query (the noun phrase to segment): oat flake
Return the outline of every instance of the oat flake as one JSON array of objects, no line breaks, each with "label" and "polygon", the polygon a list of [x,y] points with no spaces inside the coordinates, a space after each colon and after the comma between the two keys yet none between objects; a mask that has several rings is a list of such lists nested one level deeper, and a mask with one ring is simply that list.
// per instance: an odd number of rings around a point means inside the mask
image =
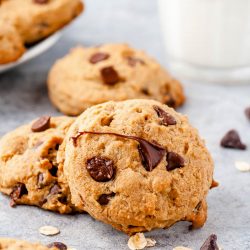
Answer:
[{"label": "oat flake", "polygon": [[60,233],[60,230],[58,228],[51,226],[42,226],[44,227],[40,227],[39,230],[40,234],[48,236],[51,236],[56,235]]},{"label": "oat flake", "polygon": [[249,172],[250,170],[250,164],[246,162],[242,161],[236,161],[235,164],[235,166],[239,171],[244,172]]}]

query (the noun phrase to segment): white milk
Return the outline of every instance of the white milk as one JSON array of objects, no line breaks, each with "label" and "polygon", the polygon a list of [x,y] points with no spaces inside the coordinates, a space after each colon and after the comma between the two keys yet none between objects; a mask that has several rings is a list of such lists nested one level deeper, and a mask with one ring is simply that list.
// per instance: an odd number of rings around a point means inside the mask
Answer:
[{"label": "white milk", "polygon": [[178,62],[185,63],[197,67],[206,67],[212,69],[233,70],[231,68],[250,67],[250,0],[159,0],[159,7],[160,15],[167,51],[170,61],[172,59]]}]

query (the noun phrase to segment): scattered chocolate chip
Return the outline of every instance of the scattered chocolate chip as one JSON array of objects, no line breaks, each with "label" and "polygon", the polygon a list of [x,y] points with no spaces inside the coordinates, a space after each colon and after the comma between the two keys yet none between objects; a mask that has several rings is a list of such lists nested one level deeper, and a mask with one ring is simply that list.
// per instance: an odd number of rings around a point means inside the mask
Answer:
[{"label": "scattered chocolate chip", "polygon": [[246,117],[250,120],[250,107],[249,107],[245,109],[245,113]]},{"label": "scattered chocolate chip", "polygon": [[60,144],[56,144],[55,146],[55,150],[59,150]]},{"label": "scattered chocolate chip", "polygon": [[110,199],[111,198],[115,196],[115,193],[113,192],[109,194],[103,194],[99,196],[98,200],[97,200],[100,205],[107,205],[109,203]]},{"label": "scattered chocolate chip", "polygon": [[145,62],[141,59],[134,57],[130,56],[126,58],[129,66],[134,67],[138,64],[136,63],[140,63],[141,65],[145,65]]},{"label": "scattered chocolate chip", "polygon": [[237,131],[235,130],[230,130],[230,131],[226,133],[226,135],[222,138],[221,142],[221,146],[227,148],[237,149],[244,150],[246,149],[246,145],[242,143],[239,135]]},{"label": "scattered chocolate chip", "polygon": [[31,128],[32,131],[35,132],[41,132],[47,130],[50,126],[50,117],[48,116],[43,116],[41,117],[33,123],[32,127]]},{"label": "scattered chocolate chip", "polygon": [[37,177],[37,185],[39,189],[43,188],[44,186],[44,177],[43,173],[39,173]]},{"label": "scattered chocolate chip", "polygon": [[49,195],[55,195],[59,193],[61,189],[59,185],[58,184],[54,184],[50,190]]},{"label": "scattered chocolate chip", "polygon": [[97,156],[87,160],[87,167],[86,167],[90,175],[95,181],[100,182],[105,182],[110,181],[113,177],[115,173],[115,170],[113,161],[107,158],[101,157],[97,157]]},{"label": "scattered chocolate chip", "polygon": [[101,70],[101,75],[104,83],[108,85],[114,85],[120,81],[120,78],[116,70],[111,66],[110,67],[106,67],[102,69]]},{"label": "scattered chocolate chip", "polygon": [[45,4],[49,2],[49,0],[33,0],[34,3],[41,4]]},{"label": "scattered chocolate chip", "polygon": [[95,64],[101,61],[106,60],[110,57],[110,55],[106,53],[95,53],[97,54],[93,54],[90,58],[90,60],[89,58],[90,63]]},{"label": "scattered chocolate chip", "polygon": [[139,144],[138,148],[142,163],[144,167],[147,171],[151,171],[159,164],[166,152],[166,150],[159,145],[154,142],[155,143],[148,142],[147,140],[134,136],[128,136],[115,133],[111,133],[97,132],[83,131],[85,132],[78,132],[76,136],[71,138],[73,141],[75,146],[77,141],[77,140],[81,135],[86,134],[108,135],[112,135],[128,139],[136,140]]},{"label": "scattered chocolate chip", "polygon": [[217,236],[215,234],[211,234],[213,235],[210,235],[201,247],[200,250],[219,250],[219,248],[217,244]]},{"label": "scattered chocolate chip", "polygon": [[153,107],[157,114],[160,119],[161,117],[161,121],[162,125],[168,126],[171,125],[176,125],[177,122],[176,122],[175,118],[171,115],[169,114],[158,106],[154,105],[156,106],[153,106]]},{"label": "scattered chocolate chip", "polygon": [[168,171],[171,171],[177,168],[181,168],[185,166],[185,162],[183,156],[182,158],[179,154],[172,152],[168,152],[167,155],[167,163],[168,161],[167,167],[166,167]]},{"label": "scattered chocolate chip", "polygon": [[15,185],[10,195],[11,199],[10,205],[12,206],[12,207],[16,205],[16,201],[19,199],[24,195],[28,194],[28,191],[25,185],[26,184],[20,183],[19,183]]},{"label": "scattered chocolate chip", "polygon": [[67,246],[64,244],[60,242],[52,242],[54,243],[50,243],[50,244],[46,246],[49,248],[58,248],[60,250],[67,250]]},{"label": "scattered chocolate chip", "polygon": [[50,174],[54,177],[58,176],[57,175],[58,167],[53,165],[51,169],[49,169]]}]

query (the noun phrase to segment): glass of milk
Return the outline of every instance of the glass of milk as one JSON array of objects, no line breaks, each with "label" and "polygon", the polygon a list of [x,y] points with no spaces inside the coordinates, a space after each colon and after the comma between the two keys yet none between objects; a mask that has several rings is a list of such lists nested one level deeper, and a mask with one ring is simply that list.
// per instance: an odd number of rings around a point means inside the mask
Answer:
[{"label": "glass of milk", "polygon": [[164,36],[169,63],[170,70],[176,75],[202,80],[216,82],[223,82],[227,83],[231,82],[246,81],[250,82],[250,0],[158,0],[160,17]]}]

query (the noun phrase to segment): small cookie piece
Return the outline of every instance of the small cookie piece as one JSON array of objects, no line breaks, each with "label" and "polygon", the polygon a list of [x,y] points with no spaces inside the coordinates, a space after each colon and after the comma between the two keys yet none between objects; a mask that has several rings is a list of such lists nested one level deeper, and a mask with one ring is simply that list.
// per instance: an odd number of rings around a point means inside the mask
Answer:
[{"label": "small cookie piece", "polygon": [[[1,29],[0,34],[0,64],[2,64],[16,60],[21,56],[24,51],[24,45],[31,45],[49,36],[67,24],[80,14],[83,9],[83,5],[82,1],[78,0],[12,0],[10,1],[3,1],[0,6],[0,25]],[[17,30],[13,36],[12,34],[12,29]]]},{"label": "small cookie piece", "polygon": [[51,245],[51,247],[47,246],[47,247],[42,245],[38,243],[31,243],[26,241],[14,239],[4,238],[0,238],[0,250],[61,250],[59,247]]},{"label": "small cookie piece", "polygon": [[[95,218],[111,225],[117,229],[131,235],[137,232],[149,231],[156,228],[167,228],[181,220],[191,221],[194,228],[200,227],[205,223],[207,216],[206,196],[212,184],[213,176],[213,162],[209,153],[199,136],[197,130],[190,125],[186,117],[176,112],[167,106],[155,101],[142,99],[144,100],[131,100],[120,102],[109,102],[97,105],[90,108],[77,118],[70,128],[68,132],[62,148],[65,152],[64,168],[72,195],[72,202],[86,211]],[[163,123],[162,116],[156,111],[160,109],[176,122],[172,124]]]},{"label": "small cookie piece", "polygon": [[57,162],[57,153],[68,129],[74,120],[73,118],[65,117],[59,117],[45,118],[43,117],[27,125],[20,127],[4,136],[0,141],[0,191],[11,197],[11,207],[19,204],[34,205],[46,209],[62,213],[70,213],[77,210],[71,202],[71,197],[68,186],[63,173],[63,166]]},{"label": "small cookie piece", "polygon": [[125,44],[107,44],[99,47],[84,48],[80,47],[74,49],[67,55],[63,58],[57,61],[50,71],[48,78],[48,83],[49,95],[52,102],[61,112],[70,115],[78,115],[91,106],[108,101],[118,101],[141,98],[144,99],[154,99],[173,107],[177,107],[184,103],[185,98],[181,84],[170,76],[156,61],[143,52],[132,48]]}]

